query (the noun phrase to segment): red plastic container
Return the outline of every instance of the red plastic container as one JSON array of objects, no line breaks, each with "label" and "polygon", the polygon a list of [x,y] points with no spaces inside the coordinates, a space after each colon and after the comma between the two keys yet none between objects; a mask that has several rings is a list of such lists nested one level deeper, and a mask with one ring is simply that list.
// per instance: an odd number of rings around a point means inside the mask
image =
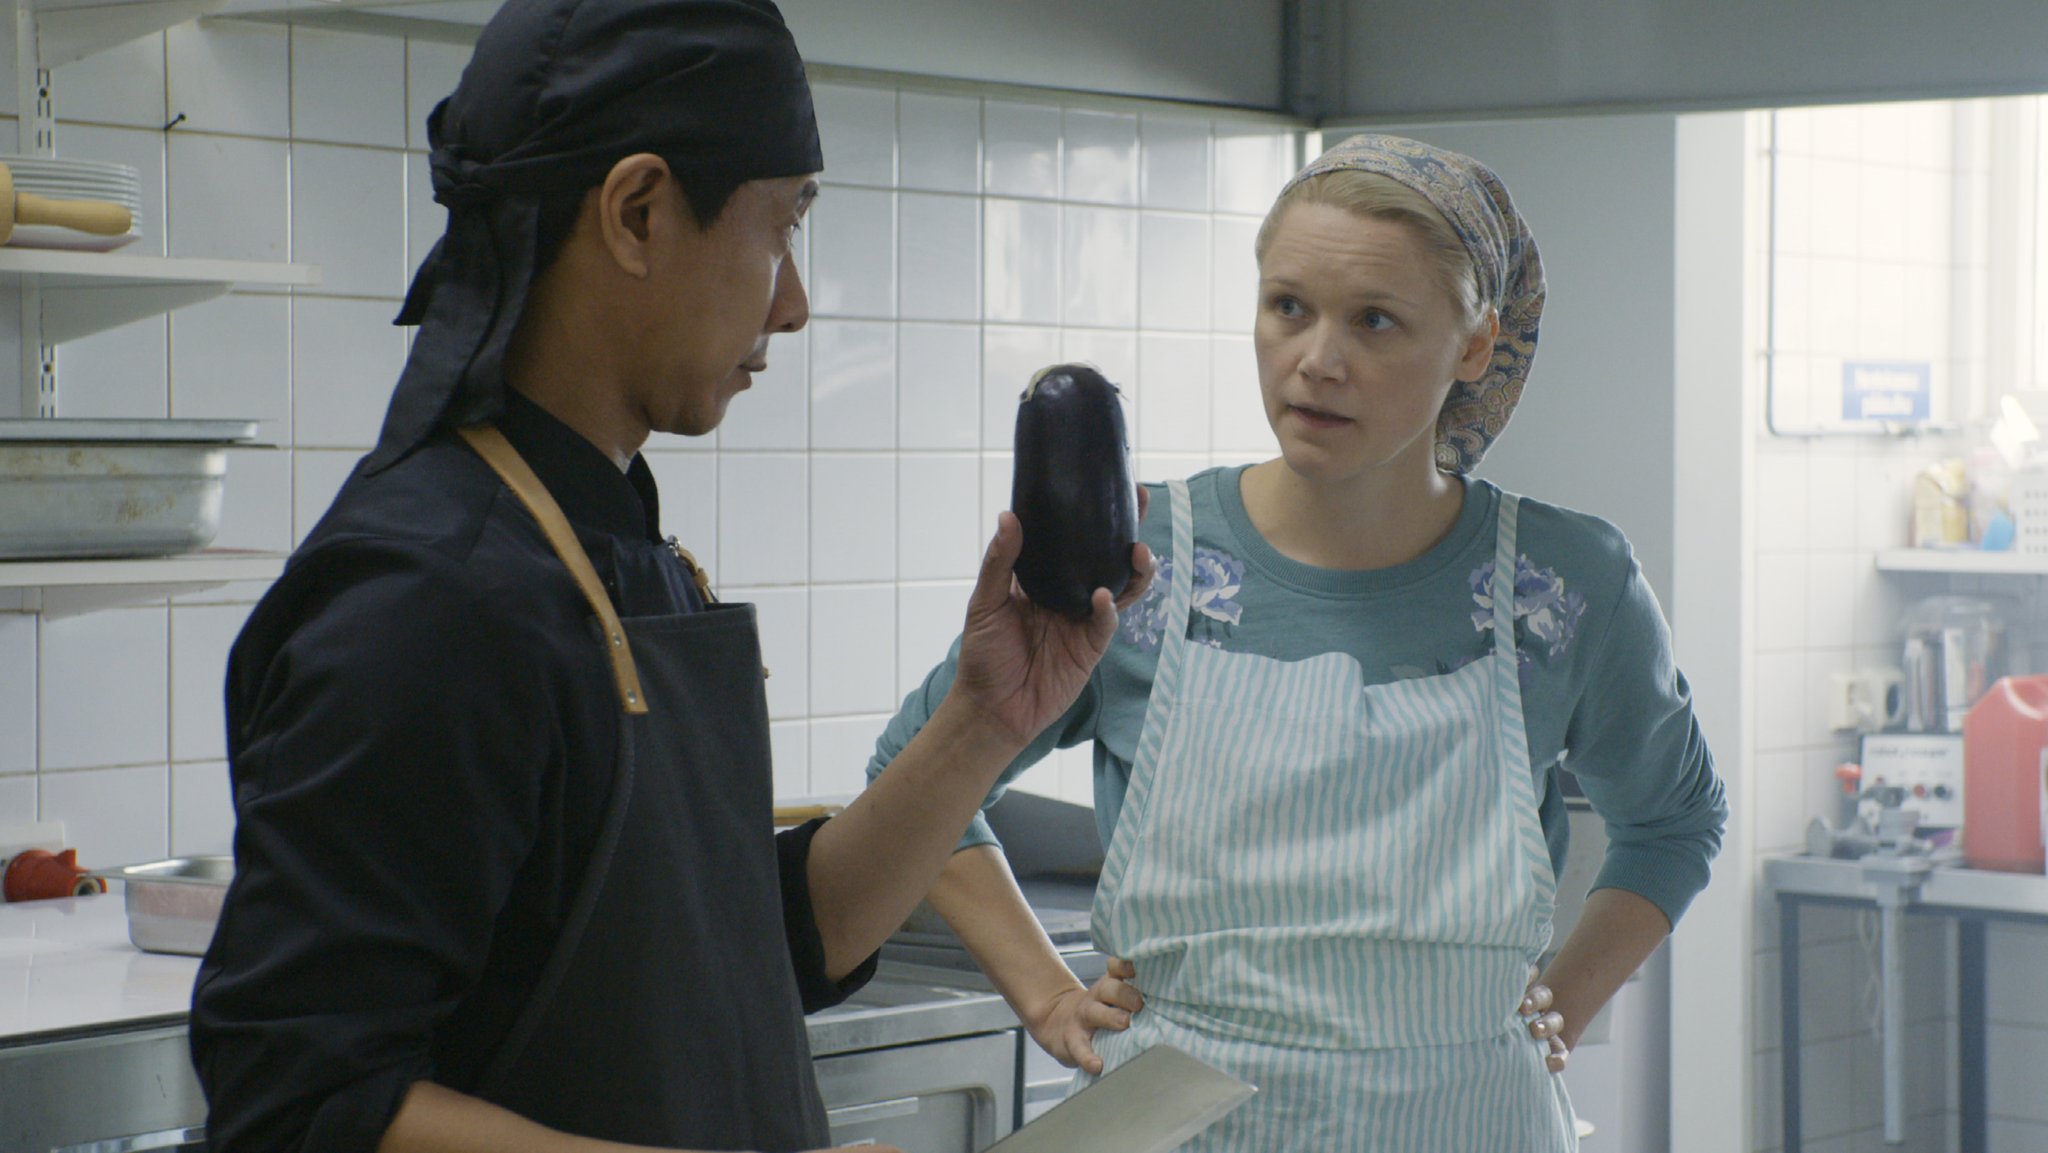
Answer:
[{"label": "red plastic container", "polygon": [[2043,819],[2048,794],[2048,702],[2048,676],[2003,677],[1970,709],[1965,719],[1963,848],[1966,862],[1975,868],[2040,874],[2044,872]]}]

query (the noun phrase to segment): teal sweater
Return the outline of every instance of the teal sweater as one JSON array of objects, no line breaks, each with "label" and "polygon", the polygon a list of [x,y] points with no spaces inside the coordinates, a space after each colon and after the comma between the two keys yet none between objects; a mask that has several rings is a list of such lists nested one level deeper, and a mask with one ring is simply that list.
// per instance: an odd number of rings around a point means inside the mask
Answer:
[{"label": "teal sweater", "polygon": [[[1622,533],[1598,518],[1525,499],[1520,503],[1515,613],[1526,729],[1553,867],[1561,872],[1569,829],[1556,769],[1566,766],[1606,825],[1610,844],[1595,887],[1632,891],[1656,904],[1674,923],[1705,884],[1727,814],[1722,787],[1690,706],[1688,685],[1673,661],[1667,625]],[[1459,519],[1444,539],[1408,564],[1372,571],[1324,570],[1288,559],[1263,540],[1244,509],[1239,487],[1242,468],[1203,471],[1189,480],[1195,515],[1195,597],[1189,637],[1200,643],[1292,661],[1340,650],[1359,660],[1368,684],[1442,674],[1485,655],[1491,647],[1491,600],[1483,600],[1494,557],[1499,489],[1485,481],[1470,481]],[[1171,568],[1188,558],[1171,557],[1167,492],[1155,486],[1141,536],[1160,560],[1161,572],[1144,598],[1124,611],[1115,641],[1075,704],[1011,764],[983,807],[995,803],[1017,775],[1056,748],[1094,741],[1095,814],[1106,847],[1120,815],[1157,665]],[[880,739],[867,775],[876,777],[924,724],[953,682],[958,643],[951,653],[906,699]],[[961,847],[995,842],[988,824],[977,814]]]}]

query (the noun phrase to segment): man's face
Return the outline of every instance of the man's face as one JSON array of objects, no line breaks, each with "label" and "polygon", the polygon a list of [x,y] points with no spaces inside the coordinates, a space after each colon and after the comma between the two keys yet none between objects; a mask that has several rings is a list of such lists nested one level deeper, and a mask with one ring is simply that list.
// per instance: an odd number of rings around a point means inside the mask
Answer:
[{"label": "man's face", "polygon": [[799,331],[809,320],[808,300],[794,257],[795,235],[819,187],[809,175],[752,181],[740,186],[710,228],[699,228],[680,190],[671,180],[661,208],[649,287],[652,291],[648,323],[641,327],[645,346],[639,351],[638,400],[650,428],[693,437],[706,434],[719,424],[732,397],[750,386],[753,374],[766,368],[771,334]]}]

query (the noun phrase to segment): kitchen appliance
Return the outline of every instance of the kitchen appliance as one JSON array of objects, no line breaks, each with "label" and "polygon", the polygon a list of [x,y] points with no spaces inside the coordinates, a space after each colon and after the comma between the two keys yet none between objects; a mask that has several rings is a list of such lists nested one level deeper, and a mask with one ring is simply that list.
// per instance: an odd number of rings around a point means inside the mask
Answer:
[{"label": "kitchen appliance", "polygon": [[990,1148],[985,1153],[1168,1153],[1237,1108],[1257,1092],[1255,1087],[1168,1044],[1150,1048]]},{"label": "kitchen appliance", "polygon": [[2010,672],[2007,629],[2002,605],[1988,598],[1961,596],[1935,596],[1918,601],[1903,617],[1904,641],[1902,659],[1906,731],[1926,733],[1960,733],[1967,710],[1998,678]]},{"label": "kitchen appliance", "polygon": [[1895,788],[1901,789],[1900,808],[1918,811],[1919,829],[1955,829],[1965,824],[1965,735],[1959,733],[1874,733],[1863,736],[1860,757],[1862,791]]},{"label": "kitchen appliance", "polygon": [[1965,726],[1966,827],[1962,843],[1965,860],[1973,868],[2040,874],[2048,862],[2043,826],[2048,826],[2048,676],[2004,677],[1970,710]]},{"label": "kitchen appliance", "polygon": [[33,419],[0,421],[0,559],[170,555],[199,548],[212,541],[220,525],[228,446],[254,439],[255,422],[216,420],[121,420]]}]

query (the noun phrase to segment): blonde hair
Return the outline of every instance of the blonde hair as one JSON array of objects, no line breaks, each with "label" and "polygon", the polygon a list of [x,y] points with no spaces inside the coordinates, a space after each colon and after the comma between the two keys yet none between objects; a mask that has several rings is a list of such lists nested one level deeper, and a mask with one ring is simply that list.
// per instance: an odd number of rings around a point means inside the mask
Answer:
[{"label": "blonde hair", "polygon": [[1477,329],[1488,313],[1488,306],[1479,299],[1478,278],[1470,253],[1440,211],[1421,193],[1383,174],[1344,168],[1311,176],[1284,191],[1266,215],[1255,240],[1255,258],[1262,262],[1272,236],[1285,210],[1297,204],[1325,204],[1362,216],[1392,221],[1410,226],[1432,258],[1440,278],[1468,327]]}]

